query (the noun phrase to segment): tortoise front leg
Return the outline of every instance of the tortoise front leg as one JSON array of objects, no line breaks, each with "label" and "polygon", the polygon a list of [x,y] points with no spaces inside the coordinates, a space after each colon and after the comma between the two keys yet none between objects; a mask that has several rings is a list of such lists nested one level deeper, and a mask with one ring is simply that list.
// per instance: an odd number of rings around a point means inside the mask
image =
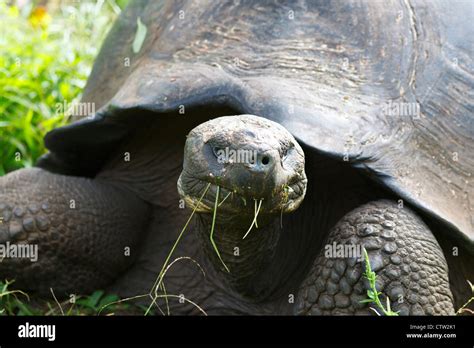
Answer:
[{"label": "tortoise front leg", "polygon": [[[0,280],[15,279],[15,285],[19,288],[47,293],[52,287],[58,296],[70,293],[83,293],[105,286],[128,267],[136,256],[140,232],[145,230],[149,207],[133,194],[102,181],[85,178],[53,174],[42,169],[34,168],[15,171],[0,178],[0,217],[4,218],[0,225],[0,243],[6,248],[20,250],[19,245],[28,246],[30,251],[29,257],[12,257],[11,253],[0,262]],[[36,261],[33,254],[37,247]]]},{"label": "tortoise front leg", "polygon": [[[393,202],[383,200],[369,203],[349,213],[331,230],[325,247],[315,261],[309,275],[300,288],[298,296],[298,314],[329,315],[351,315],[360,314],[365,315],[374,314],[368,306],[375,308],[379,314],[383,312],[375,305],[360,302],[367,298],[368,282],[365,276],[365,260],[361,257],[362,247],[367,250],[371,266],[377,277],[377,290],[381,292],[380,299],[386,309],[386,296],[388,296],[393,311],[399,311],[399,315],[454,315],[453,298],[449,285],[447,264],[443,253],[436,239],[426,225],[408,208],[400,208]],[[359,251],[359,256],[337,254],[337,250],[346,252]]]}]

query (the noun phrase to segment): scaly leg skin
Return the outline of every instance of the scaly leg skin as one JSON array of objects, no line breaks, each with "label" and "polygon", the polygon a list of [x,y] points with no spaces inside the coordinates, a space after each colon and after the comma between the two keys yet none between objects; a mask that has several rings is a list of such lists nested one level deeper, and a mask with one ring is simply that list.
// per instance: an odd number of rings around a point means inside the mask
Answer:
[{"label": "scaly leg skin", "polygon": [[138,243],[141,231],[145,230],[149,206],[131,193],[98,180],[53,174],[41,169],[34,168],[18,170],[0,178],[0,217],[4,218],[0,226],[0,244],[8,246],[28,245],[33,248],[37,245],[37,262],[32,262],[31,258],[12,257],[11,253],[0,262],[0,280],[15,280],[15,286],[23,290],[32,290],[44,294],[49,293],[52,287],[57,296],[85,293],[101,288],[123,272],[133,261],[138,252]]},{"label": "scaly leg skin", "polygon": [[[386,309],[386,296],[390,298],[391,309],[402,315],[454,315],[453,298],[449,285],[447,263],[438,242],[423,221],[407,208],[399,208],[394,202],[382,200],[363,205],[343,217],[330,232],[326,245],[349,245],[362,246],[367,250],[372,269],[377,275],[376,288],[382,293],[379,298]],[[365,268],[365,261],[352,257],[333,258],[327,256],[338,256],[324,253],[329,250],[323,249],[315,261],[307,278],[303,283],[298,294],[297,314],[328,315],[376,315],[368,306],[375,308],[382,315],[382,311],[372,304],[361,303],[366,297],[370,285],[364,276]]]}]

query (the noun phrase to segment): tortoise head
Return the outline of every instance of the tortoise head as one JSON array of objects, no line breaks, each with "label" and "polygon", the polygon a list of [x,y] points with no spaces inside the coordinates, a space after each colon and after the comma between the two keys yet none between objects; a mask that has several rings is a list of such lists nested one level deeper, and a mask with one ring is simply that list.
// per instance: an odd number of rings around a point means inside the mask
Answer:
[{"label": "tortoise head", "polygon": [[[220,117],[206,122],[196,127],[188,134],[184,151],[183,169],[178,180],[178,192],[188,206],[199,214],[198,230],[204,243],[204,249],[214,266],[222,271],[227,270],[225,279],[241,294],[253,298],[263,298],[268,288],[264,280],[268,270],[267,266],[271,264],[281,232],[279,220],[280,214],[291,212],[298,208],[304,199],[307,182],[304,166],[305,161],[303,151],[292,135],[279,124],[260,117],[249,115]],[[258,232],[250,233],[253,229],[258,229]]]},{"label": "tortoise head", "polygon": [[[183,170],[178,181],[178,191],[188,206],[200,213],[208,213],[213,211],[218,190],[219,190],[219,213],[224,214],[255,215],[254,203],[258,202],[260,214],[277,214],[291,212],[298,208],[304,198],[307,181],[304,169],[305,160],[303,150],[291,134],[283,126],[264,118],[250,115],[220,117],[201,124],[192,130],[187,137],[184,152]],[[209,192],[198,202],[204,191],[209,184]]]}]

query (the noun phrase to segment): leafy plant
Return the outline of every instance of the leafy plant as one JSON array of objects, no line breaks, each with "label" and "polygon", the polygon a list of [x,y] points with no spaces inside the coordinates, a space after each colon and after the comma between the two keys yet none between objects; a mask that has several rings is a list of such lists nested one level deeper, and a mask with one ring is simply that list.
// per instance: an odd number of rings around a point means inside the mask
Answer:
[{"label": "leafy plant", "polygon": [[81,307],[92,311],[95,313],[99,311],[99,309],[108,304],[116,301],[120,298],[116,295],[111,294],[107,294],[102,290],[97,290],[88,297],[80,298],[76,300],[76,304]]},{"label": "leafy plant", "polygon": [[381,315],[377,310],[377,309],[381,311],[384,315],[389,316],[398,316],[398,312],[395,312],[391,310],[390,302],[388,297],[386,297],[386,308],[382,303],[379,296],[383,294],[376,289],[376,274],[372,271],[368,254],[365,248],[363,248],[366,268],[364,275],[369,283],[369,289],[367,290],[367,294],[368,298],[359,302],[364,303],[370,303],[375,304],[376,308],[370,307],[377,315]]}]

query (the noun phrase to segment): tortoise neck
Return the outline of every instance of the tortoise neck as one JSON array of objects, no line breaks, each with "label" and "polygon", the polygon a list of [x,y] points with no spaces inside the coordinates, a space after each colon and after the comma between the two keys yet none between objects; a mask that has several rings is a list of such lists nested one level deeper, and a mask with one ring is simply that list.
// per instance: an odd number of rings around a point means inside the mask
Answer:
[{"label": "tortoise neck", "polygon": [[259,299],[265,296],[271,288],[271,284],[266,283],[264,274],[273,261],[280,234],[279,220],[273,215],[258,215],[258,228],[254,226],[247,235],[249,228],[252,224],[253,216],[220,216],[216,221],[213,236],[214,241],[222,260],[219,257],[210,239],[210,234],[212,223],[212,216],[208,214],[199,214],[199,235],[204,246],[204,250],[212,264],[232,287],[240,294],[248,298]]}]

